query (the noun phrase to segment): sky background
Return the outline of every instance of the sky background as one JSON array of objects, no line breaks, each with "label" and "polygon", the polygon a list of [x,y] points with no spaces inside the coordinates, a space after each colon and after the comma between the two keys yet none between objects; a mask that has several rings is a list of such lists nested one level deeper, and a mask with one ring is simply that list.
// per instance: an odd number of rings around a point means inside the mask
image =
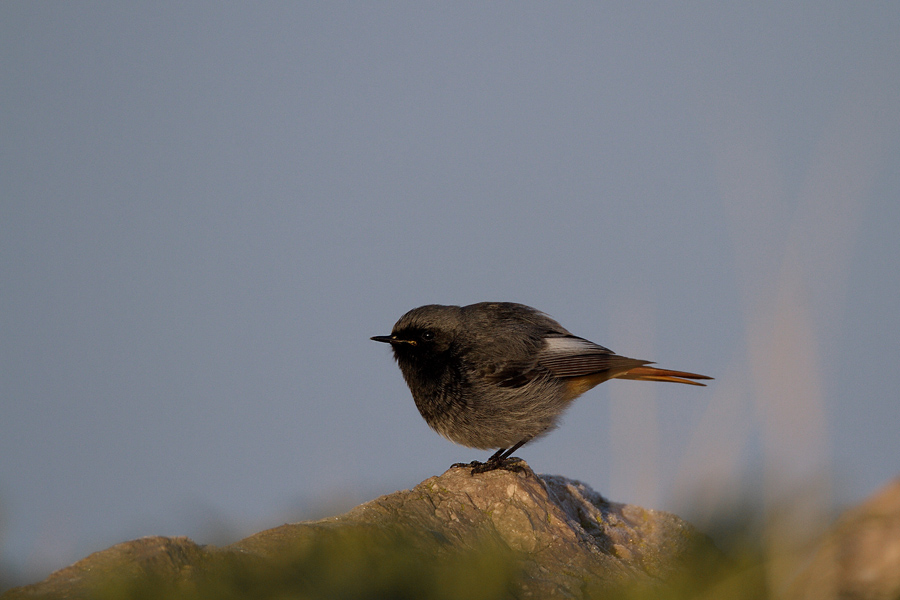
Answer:
[{"label": "sky background", "polygon": [[427,429],[385,345],[370,342],[413,306],[518,301],[546,311],[573,332],[626,355],[716,377],[708,388],[614,380],[584,395],[555,433],[517,452],[537,471],[576,477],[610,498],[697,518],[747,497],[764,505],[811,484],[822,511],[858,502],[900,473],[898,373],[900,359],[900,6],[897,2],[691,3],[410,3],[0,2],[0,583],[31,582],[94,551],[143,535],[186,535],[202,543],[225,543],[284,522],[332,515],[488,454],[454,445]]}]

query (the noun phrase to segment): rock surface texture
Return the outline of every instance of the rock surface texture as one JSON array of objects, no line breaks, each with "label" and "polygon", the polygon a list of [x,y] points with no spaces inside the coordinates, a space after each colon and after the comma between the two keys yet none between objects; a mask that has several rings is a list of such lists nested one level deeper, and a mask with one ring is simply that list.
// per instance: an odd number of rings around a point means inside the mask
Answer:
[{"label": "rock surface texture", "polygon": [[[634,584],[653,588],[692,565],[718,554],[708,539],[683,520],[671,514],[608,501],[585,485],[559,476],[537,476],[521,461],[516,470],[497,470],[472,476],[470,469],[457,466],[412,488],[370,501],[341,516],[271,528],[225,547],[201,546],[186,538],[150,537],[123,543],[92,555],[49,576],[44,582],[9,590],[2,598],[95,598],[112,577],[127,588],[128,580],[140,580],[182,591],[206,571],[235,573],[250,563],[269,569],[268,580],[279,580],[285,559],[313,546],[306,559],[327,553],[316,541],[348,531],[365,532],[366,540],[400,540],[399,545],[421,559],[422,565],[440,563],[442,558],[477,551],[488,557],[510,557],[508,563],[498,558],[496,567],[485,566],[490,560],[479,559],[480,571],[508,577],[491,596],[483,584],[476,585],[484,597],[571,598],[600,595]],[[410,578],[421,569],[403,558],[402,577]],[[477,571],[479,567],[459,567],[460,574]],[[465,585],[455,574],[447,585]],[[380,548],[380,541],[361,548]],[[498,554],[484,554],[486,548],[493,548]],[[324,575],[327,566],[315,570]],[[449,593],[433,597],[454,597]],[[449,578],[439,572],[434,576]]]}]

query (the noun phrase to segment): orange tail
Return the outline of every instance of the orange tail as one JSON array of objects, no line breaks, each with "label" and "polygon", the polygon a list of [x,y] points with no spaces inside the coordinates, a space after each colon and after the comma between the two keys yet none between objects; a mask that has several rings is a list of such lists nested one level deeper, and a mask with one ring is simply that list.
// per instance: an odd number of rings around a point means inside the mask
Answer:
[{"label": "orange tail", "polygon": [[697,379],[710,380],[714,378],[687,372],[661,369],[647,366],[640,366],[623,373],[615,376],[615,378],[648,381],[674,382],[700,386],[705,386],[705,384],[690,380]]}]

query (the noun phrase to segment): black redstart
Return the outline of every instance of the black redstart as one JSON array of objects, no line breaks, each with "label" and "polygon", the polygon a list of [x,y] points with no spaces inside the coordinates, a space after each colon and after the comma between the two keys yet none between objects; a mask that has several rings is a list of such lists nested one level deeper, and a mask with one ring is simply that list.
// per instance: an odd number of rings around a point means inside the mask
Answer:
[{"label": "black redstart", "polygon": [[497,468],[521,446],[553,429],[559,417],[575,398],[597,385],[612,378],[675,382],[703,386],[691,379],[713,379],[703,375],[650,367],[651,362],[617,355],[608,349],[572,334],[547,315],[531,307],[514,303],[485,302],[464,306],[425,305],[409,311],[396,322],[390,336],[374,336],[372,340],[389,343],[418,409],[428,424],[441,435],[459,444],[479,449],[499,449],[487,462],[475,465],[476,472]]}]

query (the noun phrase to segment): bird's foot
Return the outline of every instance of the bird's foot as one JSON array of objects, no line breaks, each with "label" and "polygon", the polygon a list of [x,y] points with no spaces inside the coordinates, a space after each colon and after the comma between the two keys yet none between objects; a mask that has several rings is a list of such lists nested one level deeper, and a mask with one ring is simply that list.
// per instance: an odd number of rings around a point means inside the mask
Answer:
[{"label": "bird's foot", "polygon": [[473,468],[478,465],[482,465],[481,461],[473,461],[469,463],[463,463],[459,462],[457,463],[453,463],[450,468]]},{"label": "bird's foot", "polygon": [[505,470],[513,472],[522,473],[527,472],[527,467],[522,459],[517,457],[512,457],[501,459],[490,459],[486,462],[474,461],[467,463],[456,463],[452,467],[471,468],[471,475],[483,473],[495,470]]}]

